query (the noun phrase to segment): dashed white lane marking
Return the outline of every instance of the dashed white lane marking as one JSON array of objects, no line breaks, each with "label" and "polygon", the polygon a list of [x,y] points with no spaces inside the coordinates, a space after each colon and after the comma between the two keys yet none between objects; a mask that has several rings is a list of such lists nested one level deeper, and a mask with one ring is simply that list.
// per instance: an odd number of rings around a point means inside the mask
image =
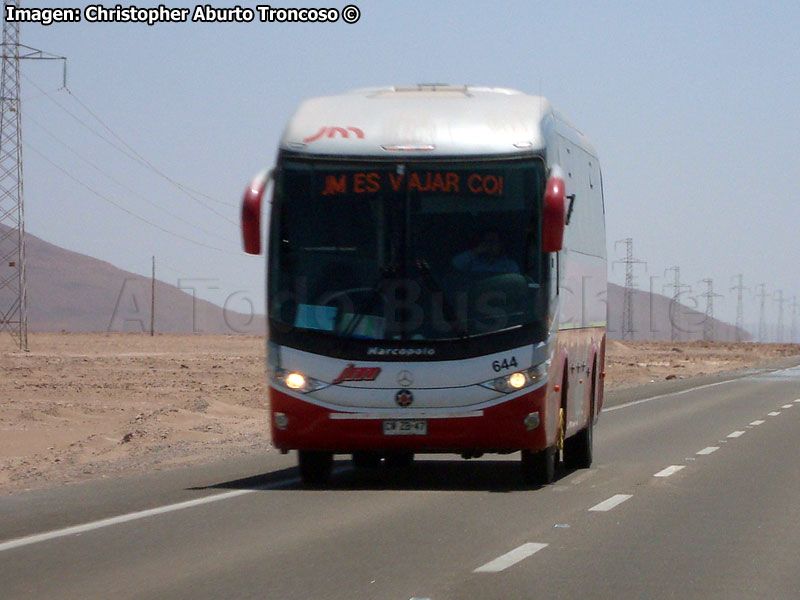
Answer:
[{"label": "dashed white lane marking", "polygon": [[791,408],[795,405],[791,404],[785,404],[787,405],[783,405],[782,408],[786,409]]},{"label": "dashed white lane marking", "polygon": [[756,420],[752,422],[749,425],[756,426],[760,425],[766,422],[763,420]]},{"label": "dashed white lane marking", "polygon": [[773,411],[768,413],[768,416],[777,416],[781,414],[780,411]]},{"label": "dashed white lane marking", "polygon": [[707,455],[712,453],[718,450],[720,448],[716,446],[711,446],[703,449],[697,452],[696,454],[701,455]]},{"label": "dashed white lane marking", "polygon": [[131,513],[52,531],[11,540],[0,544],[0,552],[58,538],[87,532],[106,527],[149,517],[225,500],[263,490],[280,488],[299,483],[299,477],[270,484],[241,490],[232,491],[146,510]]},{"label": "dashed white lane marking", "polygon": [[611,407],[603,408],[604,413],[610,412],[645,403],[662,398],[684,394],[729,383],[737,380],[733,380],[727,380],[699,386],[683,390],[654,396],[638,400],[632,401]]},{"label": "dashed white lane marking", "polygon": [[800,399],[796,399],[795,398],[794,403],[800,403]]},{"label": "dashed white lane marking", "polygon": [[497,558],[474,570],[475,573],[484,572],[499,572],[519,562],[545,548],[549,544],[537,543],[526,543],[511,551]]},{"label": "dashed white lane marking", "polygon": [[726,437],[731,438],[737,438],[745,434],[747,432],[739,430],[731,433]]},{"label": "dashed white lane marking", "polygon": [[653,475],[656,477],[668,477],[677,472],[685,468],[685,465],[672,465]]},{"label": "dashed white lane marking", "polygon": [[603,512],[609,511],[615,507],[631,498],[633,495],[621,494],[617,494],[602,502],[588,509],[588,511]]}]

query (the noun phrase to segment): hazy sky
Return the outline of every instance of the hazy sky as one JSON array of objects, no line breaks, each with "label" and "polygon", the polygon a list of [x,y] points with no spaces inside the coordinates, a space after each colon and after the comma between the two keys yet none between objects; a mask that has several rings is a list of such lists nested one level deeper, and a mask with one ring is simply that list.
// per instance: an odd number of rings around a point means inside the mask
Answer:
[{"label": "hazy sky", "polygon": [[[800,293],[800,206],[795,185],[800,172],[800,43],[799,2],[435,2],[426,1],[380,2],[355,0],[362,13],[357,24],[311,24],[97,24],[21,25],[21,43],[68,57],[68,92],[58,91],[62,73],[58,64],[28,61],[22,66],[26,225],[29,232],[55,244],[105,260],[127,270],[149,275],[151,255],[156,255],[159,278],[172,283],[189,278],[208,280],[207,298],[222,304],[232,292],[247,290],[263,312],[263,259],[242,254],[237,214],[241,193],[252,174],[274,162],[278,139],[287,119],[302,99],[372,85],[442,82],[503,86],[545,96],[591,139],[599,154],[604,178],[610,259],[623,256],[614,241],[632,236],[635,256],[648,263],[637,271],[638,287],[662,292],[666,268],[679,264],[683,281],[704,292],[703,277],[715,278],[717,316],[734,320],[733,276],[742,272],[747,287],[766,282],[768,293],[782,288],[785,298]],[[124,149],[122,140],[167,177],[205,195],[194,197],[108,144],[97,133]],[[98,197],[86,187],[168,231],[225,252],[190,243],[145,223]],[[751,292],[745,295],[746,323],[758,322],[757,302]],[[623,282],[624,268],[620,265],[608,270],[610,281]],[[768,298],[768,321],[777,321],[778,303]],[[116,138],[81,106],[81,102],[115,132]],[[196,4],[165,0],[167,7],[192,7]],[[787,338],[792,312],[786,304],[784,324]],[[80,2],[58,2],[47,5],[84,8]],[[348,1],[314,4],[342,9]],[[23,0],[23,7],[44,6]],[[272,7],[303,6],[286,2]]]}]

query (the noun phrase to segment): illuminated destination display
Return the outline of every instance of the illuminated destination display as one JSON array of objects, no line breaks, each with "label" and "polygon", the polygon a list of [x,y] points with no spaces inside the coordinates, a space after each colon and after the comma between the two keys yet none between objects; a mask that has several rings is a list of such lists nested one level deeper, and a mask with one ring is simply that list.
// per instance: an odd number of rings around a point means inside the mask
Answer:
[{"label": "illuminated destination display", "polygon": [[404,190],[412,192],[429,192],[502,196],[504,179],[502,175],[476,173],[464,174],[453,172],[429,172],[421,171],[408,174],[365,172],[326,175],[322,195],[327,196],[350,194],[371,194],[386,190],[397,192]]}]

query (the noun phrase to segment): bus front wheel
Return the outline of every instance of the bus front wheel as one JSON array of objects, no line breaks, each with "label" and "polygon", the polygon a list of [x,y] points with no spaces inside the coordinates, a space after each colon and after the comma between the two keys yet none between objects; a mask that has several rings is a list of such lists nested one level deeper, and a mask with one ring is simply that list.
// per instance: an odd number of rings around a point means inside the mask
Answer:
[{"label": "bus front wheel", "polygon": [[298,453],[298,459],[300,474],[302,481],[307,484],[320,484],[327,481],[331,473],[333,465],[333,455],[331,452],[307,450],[300,450]]},{"label": "bus front wheel", "polygon": [[553,446],[540,451],[523,450],[521,460],[523,476],[524,480],[528,483],[543,485],[552,483],[555,477],[556,461],[558,454],[557,448]]}]

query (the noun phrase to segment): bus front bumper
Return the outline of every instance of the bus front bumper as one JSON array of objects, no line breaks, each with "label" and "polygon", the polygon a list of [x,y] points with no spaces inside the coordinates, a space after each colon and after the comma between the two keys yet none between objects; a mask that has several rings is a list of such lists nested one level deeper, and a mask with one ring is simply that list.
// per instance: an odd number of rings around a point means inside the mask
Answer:
[{"label": "bus front bumper", "polygon": [[[416,452],[511,452],[523,449],[538,450],[554,444],[558,423],[558,409],[547,406],[547,384],[510,400],[475,410],[467,408],[449,410],[445,412],[420,409],[370,413],[368,408],[358,412],[336,411],[294,397],[270,386],[272,441],[279,450],[316,450],[346,453],[371,450],[376,451],[402,450]],[[405,433],[397,434],[399,428],[385,425],[386,421],[407,422],[404,427],[411,425]],[[426,423],[420,427],[412,423],[422,420]]]}]

